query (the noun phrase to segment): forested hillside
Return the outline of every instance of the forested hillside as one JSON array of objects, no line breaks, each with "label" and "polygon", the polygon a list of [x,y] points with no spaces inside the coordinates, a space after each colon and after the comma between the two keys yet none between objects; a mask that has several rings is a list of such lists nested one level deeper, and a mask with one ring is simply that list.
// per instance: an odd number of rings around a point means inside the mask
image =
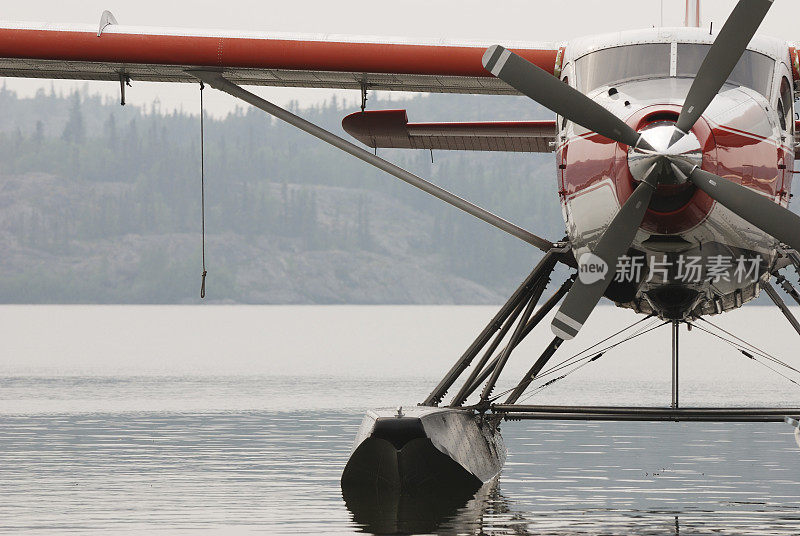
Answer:
[{"label": "forested hillside", "polygon": [[[243,108],[223,119],[206,119],[206,166],[208,301],[249,303],[483,303],[500,301],[528,271],[540,255],[536,250],[288,126],[275,123],[258,110]],[[66,96],[43,90],[33,98],[20,99],[12,91],[0,90],[0,303],[189,303],[197,301],[200,278],[200,183],[199,116],[180,112],[163,113],[157,104],[124,106],[79,92]],[[553,155],[434,152],[434,164],[428,152],[383,151],[379,154],[543,236],[557,240],[565,234],[557,199]],[[523,98],[431,95],[398,102],[369,101],[370,109],[407,107],[411,121],[546,118],[550,114]],[[341,134],[341,117],[354,111],[333,100],[320,106],[294,111]]]}]

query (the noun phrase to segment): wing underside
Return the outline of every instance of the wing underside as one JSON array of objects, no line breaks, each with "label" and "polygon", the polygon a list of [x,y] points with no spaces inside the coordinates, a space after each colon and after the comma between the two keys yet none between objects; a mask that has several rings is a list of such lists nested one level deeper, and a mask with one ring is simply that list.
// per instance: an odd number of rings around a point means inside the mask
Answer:
[{"label": "wing underside", "polygon": [[557,127],[554,120],[534,121],[465,122],[409,123],[406,110],[382,110],[376,111],[358,112],[345,117],[342,123],[344,130],[364,144],[373,148],[396,148],[421,149],[520,152],[530,152],[545,153],[554,151]]}]

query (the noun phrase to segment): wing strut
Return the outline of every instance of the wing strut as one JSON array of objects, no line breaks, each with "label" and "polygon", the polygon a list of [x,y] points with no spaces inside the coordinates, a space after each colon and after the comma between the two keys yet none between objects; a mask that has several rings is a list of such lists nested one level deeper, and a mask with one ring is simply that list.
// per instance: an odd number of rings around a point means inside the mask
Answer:
[{"label": "wing strut", "polygon": [[191,70],[190,73],[210,86],[240,99],[348,153],[428,193],[433,196],[506,232],[546,252],[554,247],[554,243],[537,236],[492,213],[397,166],[314,124],[274,104],[267,101],[231,82],[218,72]]},{"label": "wing strut", "polygon": [[779,308],[794,329],[800,334],[800,323],[791,311],[787,306],[784,301],[775,289],[770,282],[762,282],[761,285],[775,305]]}]

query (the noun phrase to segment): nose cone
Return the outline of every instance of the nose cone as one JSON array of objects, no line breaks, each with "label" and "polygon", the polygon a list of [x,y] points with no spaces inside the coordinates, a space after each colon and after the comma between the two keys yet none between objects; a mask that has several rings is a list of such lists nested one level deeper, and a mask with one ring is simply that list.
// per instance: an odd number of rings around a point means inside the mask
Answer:
[{"label": "nose cone", "polygon": [[[628,154],[628,165],[633,178],[637,181],[642,181],[655,172],[659,184],[683,184],[687,178],[679,173],[675,173],[671,164],[678,161],[682,161],[694,166],[700,166],[702,162],[702,150],[698,138],[691,132],[684,134],[678,131],[674,123],[669,121],[662,121],[649,124],[639,131],[642,138],[647,144],[640,143],[635,147],[630,148]],[[651,148],[644,149],[648,143]],[[670,143],[677,138],[676,142]]]}]

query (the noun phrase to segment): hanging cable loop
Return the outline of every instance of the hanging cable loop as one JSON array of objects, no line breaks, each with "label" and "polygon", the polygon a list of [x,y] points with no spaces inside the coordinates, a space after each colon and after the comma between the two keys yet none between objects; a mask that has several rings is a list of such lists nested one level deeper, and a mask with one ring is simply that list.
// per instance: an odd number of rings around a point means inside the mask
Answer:
[{"label": "hanging cable loop", "polygon": [[205,298],[206,288],[206,279],[207,273],[205,259],[205,210],[204,187],[204,108],[203,95],[204,85],[202,81],[200,83],[200,139],[201,161],[201,242],[202,270],[200,296],[202,300]]}]

